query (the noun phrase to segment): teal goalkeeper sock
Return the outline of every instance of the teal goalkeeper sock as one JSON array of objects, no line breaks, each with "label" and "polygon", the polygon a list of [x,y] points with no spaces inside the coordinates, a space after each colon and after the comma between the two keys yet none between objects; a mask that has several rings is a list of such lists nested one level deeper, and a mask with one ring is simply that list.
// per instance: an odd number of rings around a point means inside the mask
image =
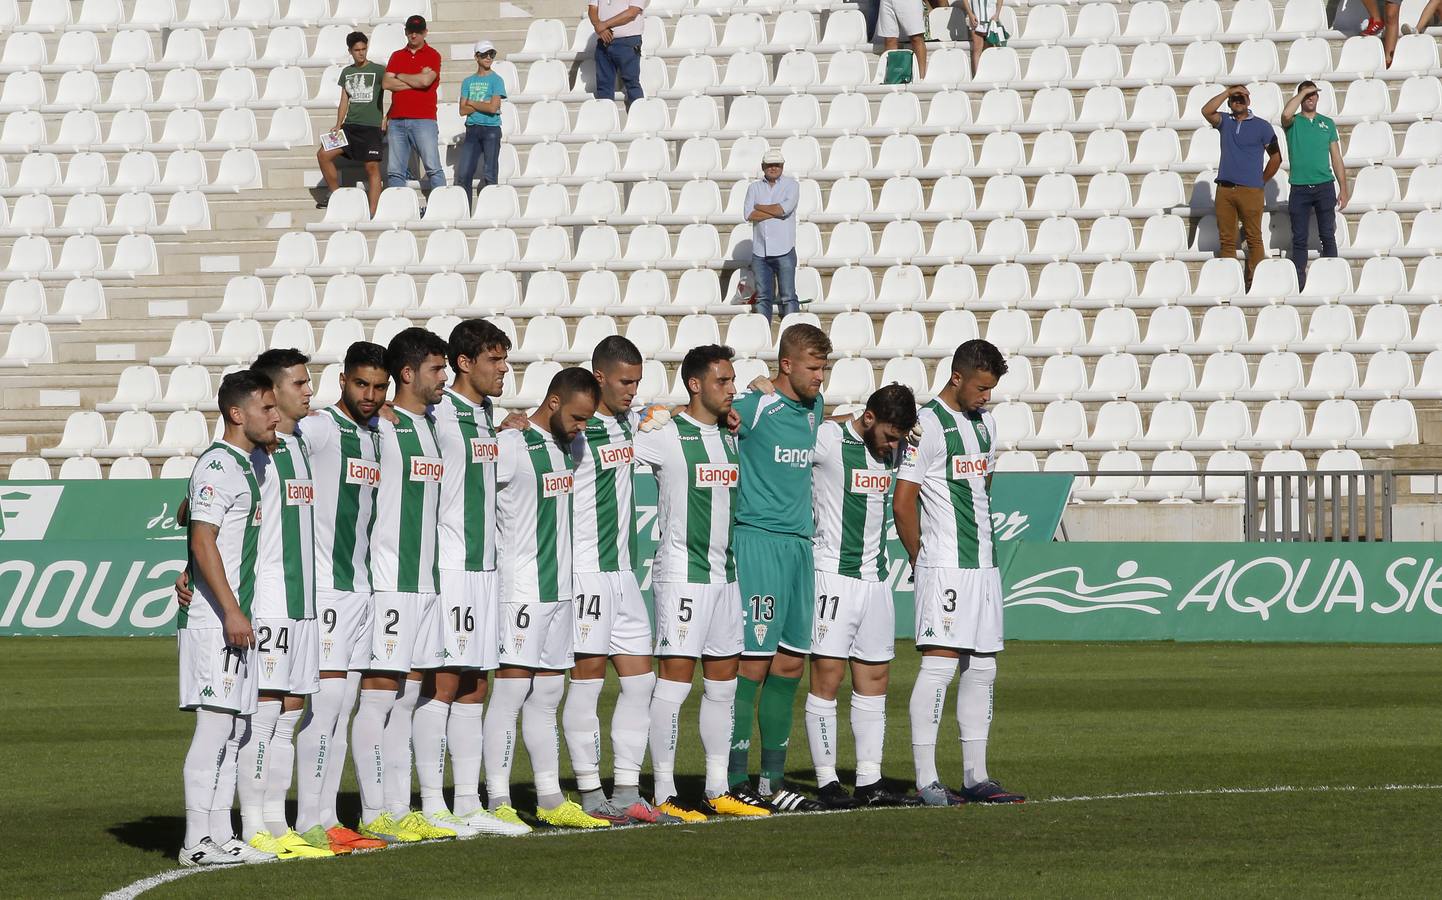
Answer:
[{"label": "teal goalkeeper sock", "polygon": [[801,679],[797,677],[782,677],[771,673],[762,686],[759,707],[760,732],[762,745],[761,760],[761,776],[775,785],[780,783],[784,775],[787,751],[793,724],[793,711]]},{"label": "teal goalkeeper sock", "polygon": [[728,784],[733,786],[749,780],[749,751],[755,717],[757,691],[761,684],[744,676],[738,676],[734,707],[733,731],[728,762]]}]

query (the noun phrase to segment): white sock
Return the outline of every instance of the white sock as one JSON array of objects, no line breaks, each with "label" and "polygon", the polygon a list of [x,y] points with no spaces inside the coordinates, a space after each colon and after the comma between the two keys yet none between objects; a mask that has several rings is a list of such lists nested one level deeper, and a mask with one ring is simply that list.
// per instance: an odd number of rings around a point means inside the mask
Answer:
[{"label": "white sock", "polygon": [[225,753],[216,776],[214,787],[214,797],[211,803],[211,837],[221,843],[235,837],[233,815],[236,797],[237,761],[239,742],[247,727],[247,717],[233,716],[234,721],[230,735],[225,744]]},{"label": "white sock", "polygon": [[444,785],[447,728],[451,704],[423,696],[415,708],[413,722],[416,775],[420,785],[421,807],[423,814],[428,816],[447,812],[443,793]]},{"label": "white sock", "polygon": [[910,700],[911,737],[918,790],[939,780],[935,759],[935,747],[948,687],[958,668],[958,660],[940,656],[924,656]]},{"label": "white sock", "polygon": [[278,719],[268,753],[267,768],[263,808],[264,822],[274,837],[282,836],[290,829],[287,819],[286,802],[292,783],[296,757],[294,738],[296,729],[304,710],[298,709],[282,712]]},{"label": "white sock", "polygon": [[398,817],[406,815],[411,810],[413,714],[419,698],[421,684],[420,680],[406,679],[395,696],[385,728],[383,739],[385,810]]},{"label": "white sock", "polygon": [[649,672],[639,675],[620,677],[620,693],[617,698],[611,724],[614,764],[614,781],[613,796],[618,794],[629,799],[638,799],[637,789],[648,742],[651,697],[656,683],[655,673]]},{"label": "white sock", "polygon": [[853,692],[851,698],[850,718],[855,741],[856,769],[856,787],[863,787],[880,781],[886,718],[886,695],[861,695]]},{"label": "white sock", "polygon": [[729,788],[727,773],[731,734],[734,722],[734,704],[737,687],[736,680],[716,681],[703,678],[703,691],[699,719],[699,727],[705,760],[705,795],[709,798],[725,793]]},{"label": "white sock", "polygon": [[558,675],[533,677],[531,693],[524,703],[521,724],[522,735],[532,766],[538,807],[553,808],[565,801],[559,784],[559,732],[557,722],[557,713],[565,688],[565,677]]},{"label": "white sock", "polygon": [[479,789],[483,752],[483,725],[484,705],[480,703],[456,703],[451,704],[447,734],[447,745],[452,765],[454,788],[453,813],[464,816],[481,809]]},{"label": "white sock", "polygon": [[327,765],[323,797],[326,805],[324,811],[324,823],[328,828],[341,824],[336,809],[338,795],[347,757],[352,716],[355,709],[360,688],[360,672],[350,672],[344,680],[345,686],[340,712],[331,741],[330,759],[334,763]]},{"label": "white sock", "polygon": [[[209,836],[223,842],[231,837],[228,826],[225,834],[215,834],[212,825],[212,810],[218,778],[226,756],[226,745],[232,734],[236,719],[235,715],[198,708],[195,714],[195,731],[182,767],[183,777],[185,813],[185,847],[193,847]],[[229,819],[229,804],[225,815]]]},{"label": "white sock", "polygon": [[650,706],[649,744],[651,753],[654,777],[654,798],[657,805],[677,795],[674,779],[675,760],[679,736],[680,710],[691,690],[691,683],[670,681],[663,678],[657,680]]},{"label": "white sock", "polygon": [[997,668],[995,656],[972,655],[961,675],[956,707],[962,750],[965,787],[970,788],[988,780],[986,761],[987,742],[993,711],[993,691]]},{"label": "white sock", "polygon": [[828,700],[808,692],[805,703],[805,721],[818,786],[823,786],[839,780],[836,771],[837,700],[833,699]]},{"label": "white sock", "polygon": [[496,678],[493,682],[489,701],[484,721],[483,750],[487,792],[488,808],[493,811],[510,803],[510,775],[515,756],[517,740],[517,724],[521,709],[531,689],[532,678]]},{"label": "white sock", "polygon": [[601,786],[600,771],[600,722],[597,710],[599,699],[604,683],[604,678],[579,680],[572,678],[565,702],[562,724],[573,771],[576,777],[578,789],[583,792],[599,790]]},{"label": "white sock", "polygon": [[280,700],[263,700],[257,704],[257,710],[250,718],[250,726],[240,741],[237,758],[237,792],[240,802],[242,825],[242,837],[248,840],[259,832],[268,832],[264,818],[264,801],[266,778],[267,755],[282,708]]},{"label": "white sock", "polygon": [[353,720],[351,748],[362,808],[362,823],[368,823],[385,811],[384,782],[384,735],[386,723],[398,692],[387,689],[368,689],[359,692],[359,707]]},{"label": "white sock", "polygon": [[320,680],[319,691],[310,697],[307,711],[296,739],[297,781],[297,806],[296,829],[302,833],[316,826],[326,826],[331,823],[325,821],[328,805],[325,799],[325,788],[329,765],[341,766],[342,759],[327,760],[334,747],[334,738],[346,687],[345,680],[340,678],[325,678]]}]

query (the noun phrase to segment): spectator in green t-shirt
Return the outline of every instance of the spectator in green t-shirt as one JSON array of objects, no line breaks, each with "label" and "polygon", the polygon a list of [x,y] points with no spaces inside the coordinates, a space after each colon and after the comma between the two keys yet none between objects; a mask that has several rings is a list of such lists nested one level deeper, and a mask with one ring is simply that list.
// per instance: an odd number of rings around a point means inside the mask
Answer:
[{"label": "spectator in green t-shirt", "polygon": [[353,63],[342,70],[339,76],[341,92],[335,125],[330,134],[344,133],[346,146],[326,150],[324,144],[317,152],[317,159],[329,192],[316,206],[323,209],[329,205],[329,194],[339,189],[339,177],[335,161],[340,156],[363,164],[367,179],[367,191],[372,215],[374,215],[382,186],[380,168],[385,125],[382,102],[385,66],[368,61],[368,37],[356,30],[347,36],[347,44]]},{"label": "spectator in green t-shirt", "polygon": [[1335,236],[1336,210],[1348,204],[1349,192],[1337,128],[1332,119],[1317,112],[1319,93],[1314,82],[1304,81],[1282,111],[1281,124],[1286,138],[1290,168],[1289,177],[1290,191],[1288,204],[1292,228],[1292,259],[1297,271],[1299,287],[1305,285],[1308,256],[1308,229],[1310,216],[1315,212],[1323,257],[1336,257],[1338,253]]}]

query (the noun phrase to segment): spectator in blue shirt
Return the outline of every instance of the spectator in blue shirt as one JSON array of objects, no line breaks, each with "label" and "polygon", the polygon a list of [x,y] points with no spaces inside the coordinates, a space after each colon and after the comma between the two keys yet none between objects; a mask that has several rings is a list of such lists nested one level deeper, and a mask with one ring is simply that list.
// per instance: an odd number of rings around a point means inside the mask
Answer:
[{"label": "spectator in blue shirt", "polygon": [[[1215,180],[1216,188],[1215,208],[1219,234],[1219,257],[1236,258],[1239,219],[1247,240],[1246,285],[1250,287],[1254,270],[1266,253],[1261,225],[1264,203],[1264,186],[1277,172],[1281,163],[1280,146],[1272,126],[1251,114],[1249,90],[1243,85],[1225,89],[1206,103],[1202,110],[1203,117],[1220,132],[1220,163]],[[1224,101],[1230,112],[1219,112]]]},{"label": "spectator in blue shirt", "polygon": [[799,198],[799,186],[795,179],[783,175],[784,158],[780,150],[773,149],[766,152],[762,161],[763,177],[748,186],[744,206],[745,219],[753,224],[752,247],[752,271],[755,294],[754,303],[755,311],[772,319],[773,298],[777,295],[782,316],[799,310],[799,302],[795,292],[796,242],[796,209]]},{"label": "spectator in blue shirt", "polygon": [[478,72],[463,79],[460,90],[459,111],[465,118],[465,136],[459,151],[455,173],[456,184],[465,188],[470,196],[478,163],[481,171],[481,188],[498,183],[498,161],[502,135],[500,111],[502,101],[507,95],[503,79],[491,70],[498,51],[490,40],[480,40],[473,46]]}]

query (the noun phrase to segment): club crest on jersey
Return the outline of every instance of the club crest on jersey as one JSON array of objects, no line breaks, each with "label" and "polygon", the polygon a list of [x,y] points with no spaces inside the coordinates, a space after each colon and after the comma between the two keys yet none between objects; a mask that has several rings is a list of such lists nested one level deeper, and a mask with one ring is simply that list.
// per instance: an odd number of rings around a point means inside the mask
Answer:
[{"label": "club crest on jersey", "polygon": [[755,639],[758,644],[764,644],[766,634],[768,630],[768,626],[761,624],[757,624],[753,626],[753,632],[755,636]]},{"label": "club crest on jersey", "polygon": [[816,637],[818,641],[824,640],[830,627],[824,624],[818,623],[816,629]]},{"label": "club crest on jersey", "polygon": [[334,639],[330,638],[323,638],[321,641],[321,649],[323,658],[329,659],[334,647]]},{"label": "club crest on jersey", "polygon": [[313,483],[308,480],[289,480],[284,483],[285,501],[287,506],[312,506],[314,499]]},{"label": "club crest on jersey", "polygon": [[686,640],[689,630],[689,626],[684,624],[677,625],[677,631],[678,641],[683,644]]},{"label": "club crest on jersey", "polygon": [[458,635],[457,640],[458,652],[463,655],[465,652],[468,639],[463,635]]},{"label": "club crest on jersey", "polygon": [[885,495],[891,487],[891,475],[887,473],[861,469],[852,471],[850,486],[850,492],[862,494]]},{"label": "club crest on jersey", "polygon": [[597,449],[600,468],[610,470],[630,465],[633,459],[633,447],[629,444],[605,445]]},{"label": "club crest on jersey", "polygon": [[224,697],[229,697],[235,685],[235,677],[227,675],[222,678],[222,692]]},{"label": "club crest on jersey", "polygon": [[739,480],[739,467],[735,464],[696,463],[695,468],[695,486],[719,489],[727,489],[734,488]]},{"label": "club crest on jersey", "polygon": [[954,480],[958,480],[976,477],[983,477],[988,474],[989,460],[987,456],[983,454],[975,455],[953,455],[950,459],[950,477]]},{"label": "club crest on jersey", "polygon": [[955,619],[951,616],[943,616],[942,621],[943,629],[948,635],[952,633]]},{"label": "club crest on jersey", "polygon": [[386,658],[390,659],[393,655],[398,643],[395,639],[386,639],[385,646]]},{"label": "club crest on jersey", "polygon": [[728,432],[722,435],[724,444],[727,449],[732,452],[737,452],[737,444],[735,435]]},{"label": "club crest on jersey", "polygon": [[571,493],[573,485],[573,474],[568,472],[542,473],[542,492],[544,497],[553,498]]},{"label": "club crest on jersey", "polygon": [[470,463],[477,464],[494,463],[498,461],[498,442],[494,439],[477,437],[469,439],[470,447]]},{"label": "club crest on jersey", "polygon": [[513,635],[513,644],[514,652],[518,654],[521,652],[525,642],[525,635],[520,633]]},{"label": "club crest on jersey", "polygon": [[262,658],[262,667],[267,678],[273,677],[277,663],[276,656],[268,655]]},{"label": "club crest on jersey", "polygon": [[578,626],[580,640],[583,642],[588,639],[593,626],[589,623],[580,623]]},{"label": "club crest on jersey", "polygon": [[373,487],[379,484],[381,477],[381,470],[378,464],[361,458],[348,458],[346,462],[346,480],[347,484]]},{"label": "club crest on jersey", "polygon": [[814,412],[808,412],[807,415],[808,423],[808,427],[814,431],[816,427],[816,416]]}]

